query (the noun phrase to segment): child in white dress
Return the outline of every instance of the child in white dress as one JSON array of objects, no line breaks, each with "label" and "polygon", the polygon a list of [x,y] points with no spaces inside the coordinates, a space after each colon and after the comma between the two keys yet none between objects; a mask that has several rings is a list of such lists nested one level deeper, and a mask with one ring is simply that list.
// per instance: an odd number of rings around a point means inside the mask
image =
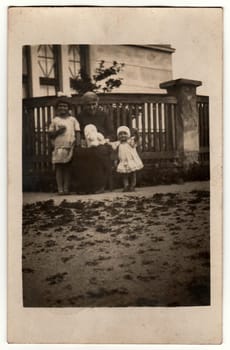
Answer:
[{"label": "child in white dress", "polygon": [[99,143],[97,135],[97,129],[95,125],[93,124],[89,124],[85,126],[84,131],[85,138],[87,147],[89,148],[92,147],[96,147],[100,144]]},{"label": "child in white dress", "polygon": [[74,149],[76,138],[78,144],[80,141],[80,127],[78,121],[74,117],[69,114],[69,110],[71,106],[69,102],[66,99],[62,98],[57,101],[56,107],[56,115],[53,119],[49,127],[49,132],[54,148],[52,154],[52,163],[55,164],[56,179],[58,190],[59,195],[69,194],[71,167],[70,167]]},{"label": "child in white dress", "polygon": [[136,181],[136,171],[137,171],[143,168],[143,164],[137,152],[136,147],[137,146],[135,138],[131,136],[129,128],[126,126],[120,126],[117,130],[118,142],[113,143],[113,148],[118,148],[118,161],[117,172],[122,174],[123,180],[123,192],[131,191],[135,191]]},{"label": "child in white dress", "polygon": [[103,145],[108,142],[108,139],[105,139],[103,134],[97,131],[97,129],[95,125],[93,124],[89,124],[85,126],[84,131],[85,138],[87,147],[89,148],[92,147],[96,147],[100,145]]}]

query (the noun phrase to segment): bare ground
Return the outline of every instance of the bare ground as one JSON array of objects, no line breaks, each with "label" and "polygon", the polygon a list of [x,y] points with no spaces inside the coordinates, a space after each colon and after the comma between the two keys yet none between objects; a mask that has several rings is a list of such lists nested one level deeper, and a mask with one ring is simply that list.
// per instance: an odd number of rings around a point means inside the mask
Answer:
[{"label": "bare ground", "polygon": [[[159,188],[138,189],[137,193],[124,194],[117,192],[110,194],[79,197],[71,196],[64,199],[53,195],[49,201],[47,195],[25,195],[23,211],[23,252],[22,257],[24,306],[31,307],[91,307],[98,306],[122,307],[131,306],[177,306],[210,305],[210,250],[209,227],[209,187],[207,183],[194,183],[176,187],[166,186]],[[42,200],[32,203],[36,198]]]}]

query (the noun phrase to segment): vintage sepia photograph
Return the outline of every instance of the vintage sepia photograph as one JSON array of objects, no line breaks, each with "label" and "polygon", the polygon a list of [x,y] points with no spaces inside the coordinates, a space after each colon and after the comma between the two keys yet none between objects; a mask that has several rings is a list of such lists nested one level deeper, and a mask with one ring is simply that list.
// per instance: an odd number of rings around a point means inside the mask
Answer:
[{"label": "vintage sepia photograph", "polygon": [[183,76],[174,80],[173,61],[178,49],[168,42],[145,45],[84,45],[76,43],[44,45],[26,45],[22,47],[22,85],[23,121],[22,130],[23,212],[22,249],[23,307],[160,307],[210,306],[210,184],[209,141],[209,95],[201,95],[198,90],[205,82]]},{"label": "vintage sepia photograph", "polygon": [[8,343],[74,344],[220,344],[222,337],[222,260],[223,256],[222,223],[222,90],[223,12],[221,8],[151,7],[13,7],[9,9],[8,78],[8,279]]}]

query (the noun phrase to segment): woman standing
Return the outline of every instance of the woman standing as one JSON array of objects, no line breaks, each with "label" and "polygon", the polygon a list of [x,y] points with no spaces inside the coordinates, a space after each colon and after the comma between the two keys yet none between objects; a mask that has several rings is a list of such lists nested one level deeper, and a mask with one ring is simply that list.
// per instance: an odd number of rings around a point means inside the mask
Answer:
[{"label": "woman standing", "polygon": [[111,158],[112,148],[107,144],[85,149],[86,146],[84,130],[87,125],[92,124],[96,127],[97,131],[102,134],[105,138],[110,140],[114,138],[114,133],[112,121],[109,115],[108,115],[103,111],[99,110],[98,106],[99,100],[98,96],[93,92],[86,92],[82,98],[83,108],[81,113],[77,117],[80,124],[82,143],[82,148],[76,150],[75,157],[75,164],[76,178],[78,178],[78,191],[85,193],[102,193],[109,184],[111,180],[112,172],[112,163]]}]

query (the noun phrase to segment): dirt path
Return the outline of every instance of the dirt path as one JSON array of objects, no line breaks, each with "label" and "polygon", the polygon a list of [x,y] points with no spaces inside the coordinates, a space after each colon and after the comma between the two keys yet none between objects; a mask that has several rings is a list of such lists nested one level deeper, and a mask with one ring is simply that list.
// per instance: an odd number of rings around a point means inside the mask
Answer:
[{"label": "dirt path", "polygon": [[77,200],[105,200],[109,199],[112,200],[118,197],[125,197],[134,195],[138,197],[143,196],[148,197],[153,195],[157,193],[174,193],[189,192],[194,190],[209,191],[209,187],[210,185],[209,181],[205,181],[201,182],[188,182],[183,184],[161,185],[157,186],[136,188],[136,193],[123,193],[121,188],[113,191],[114,192],[107,192],[100,194],[82,195],[78,195],[74,194],[66,196],[59,196],[55,193],[27,192],[23,194],[23,204],[31,204],[40,201],[44,201],[52,199],[56,205],[60,204],[63,200],[67,200],[69,202],[74,202]]},{"label": "dirt path", "polygon": [[164,186],[156,192],[156,188],[147,188],[128,195],[119,193],[105,194],[78,199],[75,195],[65,199],[55,196],[50,201],[31,203],[29,197],[25,198],[23,228],[23,271],[24,305],[29,306],[55,307],[90,306],[172,306],[209,305],[209,198],[208,183],[200,183],[186,184],[186,189],[178,191],[177,187]]}]

